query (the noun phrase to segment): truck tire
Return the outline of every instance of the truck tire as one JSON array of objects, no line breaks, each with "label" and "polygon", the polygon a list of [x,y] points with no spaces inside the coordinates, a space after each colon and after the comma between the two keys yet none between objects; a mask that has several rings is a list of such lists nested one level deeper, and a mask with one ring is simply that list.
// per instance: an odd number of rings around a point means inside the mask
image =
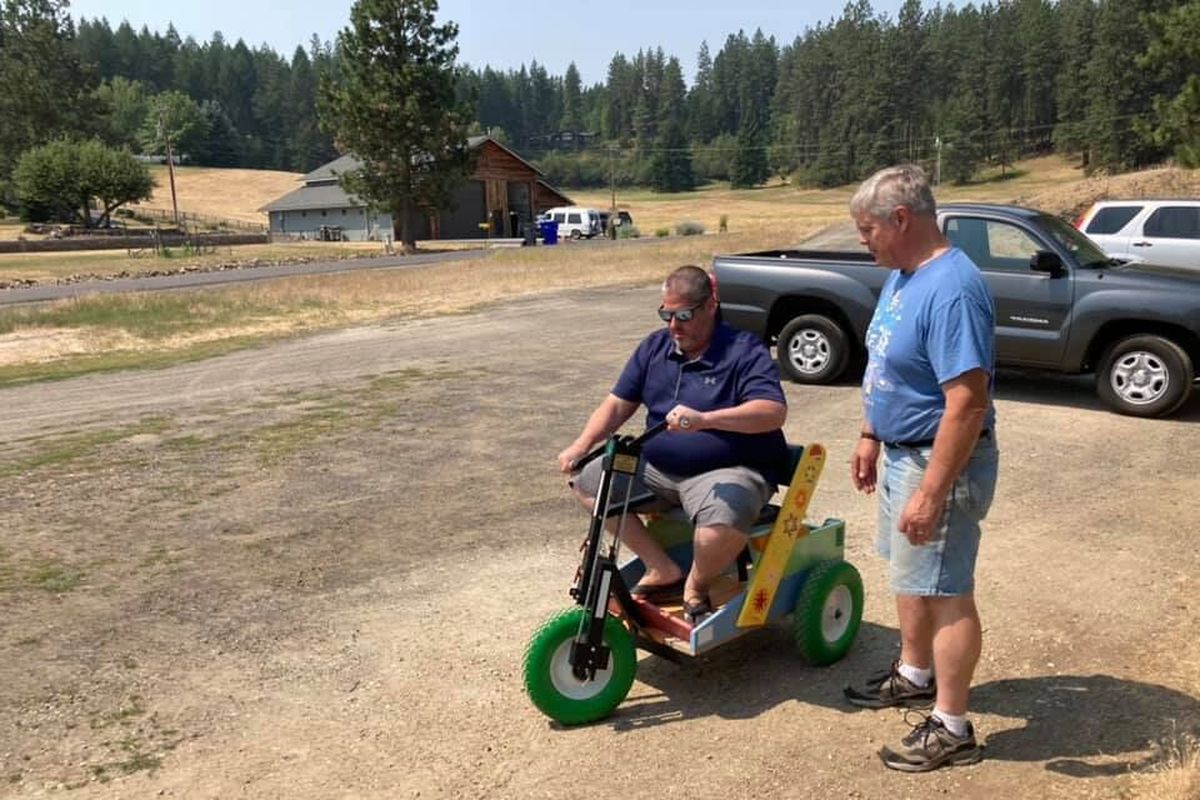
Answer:
[{"label": "truck tire", "polygon": [[828,384],[836,380],[843,372],[849,359],[850,349],[847,337],[843,329],[834,320],[819,314],[807,314],[796,317],[783,328],[777,340],[776,351],[781,371],[788,378],[799,383],[812,384]]},{"label": "truck tire", "polygon": [[1188,354],[1172,341],[1156,335],[1140,334],[1119,340],[1109,347],[1101,359],[1097,373],[1097,393],[1103,402],[1119,413],[1141,417],[1156,417],[1170,414],[1186,401],[1191,392],[1194,378],[1194,367]]}]

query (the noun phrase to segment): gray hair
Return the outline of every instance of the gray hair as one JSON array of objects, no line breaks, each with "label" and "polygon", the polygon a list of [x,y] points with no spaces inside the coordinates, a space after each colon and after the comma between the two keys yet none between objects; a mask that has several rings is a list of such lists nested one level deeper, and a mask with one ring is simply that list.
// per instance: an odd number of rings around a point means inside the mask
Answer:
[{"label": "gray hair", "polygon": [[679,295],[689,302],[698,303],[708,299],[711,294],[711,286],[707,272],[698,266],[686,265],[677,268],[668,275],[663,284],[662,289],[664,293],[669,291]]},{"label": "gray hair", "polygon": [[855,217],[865,214],[878,219],[887,219],[898,207],[903,206],[916,216],[936,216],[936,204],[926,175],[920,167],[912,164],[906,164],[881,169],[864,181],[850,200],[850,212]]}]

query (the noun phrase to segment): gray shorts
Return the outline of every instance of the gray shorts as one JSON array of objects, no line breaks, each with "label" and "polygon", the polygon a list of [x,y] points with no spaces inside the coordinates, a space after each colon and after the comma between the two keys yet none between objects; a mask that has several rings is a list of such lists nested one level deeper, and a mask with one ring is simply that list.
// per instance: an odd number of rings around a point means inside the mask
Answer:
[{"label": "gray shorts", "polygon": [[[691,477],[679,477],[662,472],[644,461],[640,473],[633,478],[629,497],[644,500],[636,506],[638,511],[658,511],[680,506],[696,528],[723,524],[747,533],[776,489],[755,470],[741,466],[717,469]],[[572,480],[572,485],[587,496],[594,497],[598,491],[602,467],[602,458],[597,458],[588,464],[581,473]],[[626,474],[616,473],[610,497],[610,508],[621,507],[629,483]]]}]

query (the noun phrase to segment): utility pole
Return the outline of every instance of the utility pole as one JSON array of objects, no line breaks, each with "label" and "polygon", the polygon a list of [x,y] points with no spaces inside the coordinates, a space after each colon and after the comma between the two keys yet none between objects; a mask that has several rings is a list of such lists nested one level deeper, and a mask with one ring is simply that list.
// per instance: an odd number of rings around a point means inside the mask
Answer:
[{"label": "utility pole", "polygon": [[159,125],[159,132],[165,141],[166,156],[172,197],[173,217],[174,224],[179,227],[179,217],[176,194],[175,177],[173,166],[173,156],[170,135],[160,116]]},{"label": "utility pole", "polygon": [[941,180],[942,141],[940,136],[935,137],[936,159],[935,166],[934,185],[939,187]]},{"label": "utility pole", "polygon": [[615,145],[609,143],[608,150],[608,154],[610,181],[610,189],[611,195],[610,208],[612,213],[616,214],[615,187],[615,176],[614,159]]}]

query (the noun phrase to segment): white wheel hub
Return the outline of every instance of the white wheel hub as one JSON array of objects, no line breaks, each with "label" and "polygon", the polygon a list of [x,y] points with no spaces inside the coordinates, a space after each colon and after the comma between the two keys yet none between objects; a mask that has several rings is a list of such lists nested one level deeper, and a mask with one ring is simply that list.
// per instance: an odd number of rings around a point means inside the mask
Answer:
[{"label": "white wheel hub", "polygon": [[848,586],[839,584],[828,594],[822,607],[821,620],[821,630],[824,641],[830,643],[836,642],[844,636],[850,625],[853,615],[853,595]]},{"label": "white wheel hub", "polygon": [[581,681],[574,675],[570,662],[570,652],[574,639],[566,639],[555,651],[550,661],[549,677],[554,688],[563,696],[573,700],[580,701],[591,699],[601,693],[612,677],[613,656],[610,652],[609,668],[597,670],[594,681]]}]

